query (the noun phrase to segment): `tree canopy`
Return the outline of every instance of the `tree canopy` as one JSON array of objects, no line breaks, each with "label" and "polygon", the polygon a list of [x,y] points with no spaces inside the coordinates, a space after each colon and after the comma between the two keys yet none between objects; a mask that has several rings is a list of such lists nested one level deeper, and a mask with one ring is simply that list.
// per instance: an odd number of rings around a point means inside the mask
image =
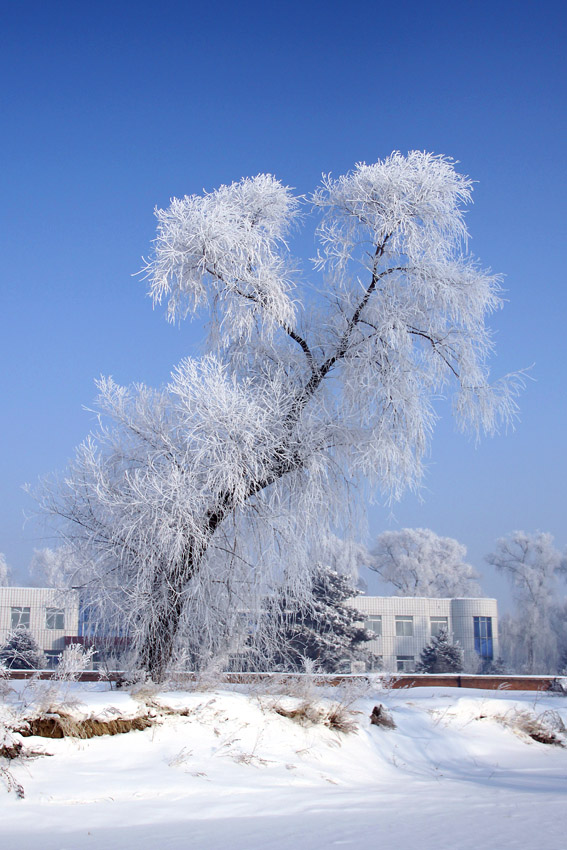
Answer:
[{"label": "tree canopy", "polygon": [[[322,537],[342,530],[362,508],[369,491],[395,498],[419,484],[436,416],[435,399],[450,392],[459,428],[490,433],[514,419],[520,378],[490,379],[487,361],[493,347],[485,316],[501,306],[499,279],[468,254],[464,207],[471,199],[472,182],[447,158],[413,150],[406,157],[397,152],[371,165],[359,164],[345,176],[327,177],[309,199],[297,197],[271,174],[244,179],[210,192],[173,199],[167,210],[157,210],[158,230],[153,252],[145,267],[151,297],[173,323],[198,314],[208,321],[207,351],[200,359],[186,358],[174,370],[167,388],[121,387],[108,377],[98,381],[100,425],[78,449],[64,477],[44,484],[40,500],[44,511],[60,520],[64,540],[89,576],[84,583],[117,603],[137,648],[138,664],[160,679],[177,651],[190,643],[211,646],[230,626],[232,611],[250,606],[279,588],[306,596]],[[293,227],[312,221],[302,211],[313,211],[319,248],[310,274],[304,273],[287,245]]]},{"label": "tree canopy", "polygon": [[428,529],[413,529],[408,528],[395,531],[386,531],[379,536],[370,554],[369,567],[380,575],[383,580],[393,586],[399,595],[418,597],[463,597],[480,595],[480,588],[476,580],[479,576],[472,566],[466,562],[466,547],[452,538],[441,537]]},{"label": "tree canopy", "polygon": [[556,548],[551,534],[542,532],[531,533],[519,530],[497,540],[494,551],[486,556],[486,560],[508,579],[516,607],[516,617],[506,616],[501,622],[505,656],[516,670],[531,673],[547,673],[556,671],[560,665],[560,656],[566,647],[565,611],[567,606],[564,598],[560,598],[558,578],[567,570],[567,556]]}]

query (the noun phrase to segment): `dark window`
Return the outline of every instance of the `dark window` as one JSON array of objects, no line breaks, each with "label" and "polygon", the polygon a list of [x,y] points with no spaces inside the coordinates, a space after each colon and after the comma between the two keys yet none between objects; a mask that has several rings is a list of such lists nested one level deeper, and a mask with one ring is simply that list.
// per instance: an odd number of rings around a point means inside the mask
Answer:
[{"label": "dark window", "polygon": [[373,632],[377,638],[382,636],[382,617],[379,615],[369,615],[364,622],[365,628]]},{"label": "dark window", "polygon": [[45,651],[44,655],[45,655],[47,665],[48,669],[53,669],[57,667],[60,661],[61,657],[61,651]]},{"label": "dark window", "polygon": [[413,616],[395,616],[395,622],[396,636],[400,637],[407,636],[409,637],[413,636]]},{"label": "dark window", "polygon": [[431,636],[434,637],[439,636],[440,632],[443,631],[448,632],[448,617],[430,617],[431,632]]},{"label": "dark window", "polygon": [[413,672],[415,664],[414,656],[397,656],[396,658],[397,672]]},{"label": "dark window", "polygon": [[29,628],[30,624],[30,607],[17,606],[11,608],[11,628],[14,629],[21,627]]},{"label": "dark window", "polygon": [[492,617],[474,617],[474,631],[475,651],[482,659],[493,659]]},{"label": "dark window", "polygon": [[46,629],[53,630],[63,630],[65,627],[65,614],[64,610],[55,608],[46,608]]}]

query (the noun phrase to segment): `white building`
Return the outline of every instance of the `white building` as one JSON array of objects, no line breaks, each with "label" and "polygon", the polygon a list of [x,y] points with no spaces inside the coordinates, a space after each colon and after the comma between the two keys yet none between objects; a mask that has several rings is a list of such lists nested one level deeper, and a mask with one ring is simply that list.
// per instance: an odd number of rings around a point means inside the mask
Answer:
[{"label": "white building", "polygon": [[414,671],[422,650],[441,629],[447,630],[452,640],[459,643],[464,653],[464,670],[476,671],[480,661],[489,661],[499,657],[497,600],[489,598],[431,598],[358,596],[348,603],[360,611],[366,628],[375,632],[375,638],[367,645],[380,660],[382,666],[386,671],[409,672]]},{"label": "white building", "polygon": [[47,664],[53,666],[71,638],[75,638],[79,633],[79,595],[77,591],[60,590],[49,588],[10,587],[0,587],[0,646],[5,644],[11,631],[19,626],[24,626],[29,629],[41,648],[45,652]]}]

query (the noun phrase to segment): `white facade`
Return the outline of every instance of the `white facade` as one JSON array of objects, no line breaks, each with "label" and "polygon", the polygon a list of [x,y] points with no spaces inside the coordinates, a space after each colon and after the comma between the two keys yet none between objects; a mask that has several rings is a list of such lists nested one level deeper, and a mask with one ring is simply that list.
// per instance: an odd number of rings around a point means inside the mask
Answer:
[{"label": "white facade", "polygon": [[358,596],[348,603],[361,612],[361,618],[368,629],[375,631],[377,637],[367,645],[381,661],[384,671],[412,672],[419,661],[421,652],[440,628],[446,628],[452,640],[459,643],[464,653],[464,669],[473,672],[477,670],[480,661],[496,659],[499,655],[497,600],[489,598],[456,598],[452,599],[432,598]]},{"label": "white facade", "polygon": [[59,590],[51,588],[0,587],[0,647],[6,643],[9,633],[20,625],[28,628],[46,655],[48,663],[53,663],[55,659],[65,648],[65,639],[78,636],[79,630],[79,595],[77,591]]}]

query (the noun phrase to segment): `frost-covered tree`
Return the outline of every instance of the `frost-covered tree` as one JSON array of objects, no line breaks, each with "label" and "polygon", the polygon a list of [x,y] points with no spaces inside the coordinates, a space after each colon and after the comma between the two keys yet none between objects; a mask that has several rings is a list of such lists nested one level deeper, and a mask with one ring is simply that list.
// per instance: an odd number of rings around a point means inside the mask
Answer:
[{"label": "frost-covered tree", "polygon": [[493,566],[509,580],[517,610],[516,617],[505,620],[502,625],[504,653],[515,669],[531,673],[543,673],[555,671],[558,663],[558,635],[554,627],[554,618],[558,603],[558,575],[565,570],[566,558],[554,545],[553,536],[548,533],[528,533],[524,531],[514,531],[509,536],[498,539],[494,551],[486,556],[486,561]]},{"label": "frost-covered tree", "polygon": [[9,668],[20,669],[42,669],[45,665],[45,656],[39,645],[29,629],[23,626],[20,626],[9,633],[8,638],[5,644],[0,650],[0,663]]},{"label": "frost-covered tree", "polygon": [[309,600],[302,604],[293,599],[284,599],[275,604],[271,612],[277,621],[273,626],[277,639],[274,643],[275,649],[268,657],[270,669],[303,672],[306,668],[306,662],[312,662],[315,669],[325,673],[350,672],[352,661],[372,661],[373,655],[365,644],[374,638],[374,633],[363,627],[360,622],[361,613],[348,604],[348,600],[360,594],[349,576],[340,574],[326,565],[319,565],[312,577],[312,586]]},{"label": "frost-covered tree", "polygon": [[35,549],[29,567],[30,577],[41,585],[62,589],[73,583],[80,583],[81,579],[80,571],[73,550],[70,546],[61,546],[54,549],[48,548]]},{"label": "frost-covered tree", "polygon": [[[242,180],[212,192],[172,200],[167,210],[157,210],[157,238],[146,271],[154,304],[165,304],[170,322],[198,313],[208,318],[208,351],[200,360],[183,359],[164,389],[118,386],[110,377],[98,381],[101,426],[81,445],[63,480],[46,484],[40,499],[45,512],[61,519],[65,541],[91,570],[91,581],[120,604],[137,649],[139,664],[161,679],[174,654],[188,643],[215,641],[219,626],[239,604],[245,608],[282,584],[308,594],[310,564],[316,563],[321,540],[332,531],[342,534],[371,489],[396,498],[421,482],[424,457],[436,418],[434,399],[454,389],[453,407],[459,428],[491,433],[514,418],[518,378],[490,381],[486,362],[493,346],[485,315],[500,307],[499,281],[467,253],[463,208],[470,200],[472,183],[446,158],[416,151],[404,156],[397,153],[338,178],[327,176],[309,200],[302,201],[270,174]],[[287,239],[302,202],[319,216],[314,274],[304,275],[289,253]]]},{"label": "frost-covered tree", "polygon": [[459,644],[452,642],[446,629],[440,629],[439,633],[433,636],[430,643],[422,650],[419,661],[415,668],[417,673],[457,673],[463,671],[463,652]]},{"label": "frost-covered tree", "polygon": [[0,552],[0,587],[4,586],[8,586],[10,582],[11,571],[4,554]]},{"label": "frost-covered tree", "polygon": [[407,528],[396,531],[386,531],[379,536],[374,547],[371,551],[369,567],[378,573],[384,581],[393,586],[399,595],[417,597],[451,597],[480,596],[480,588],[476,580],[479,576],[472,566],[466,562],[466,547],[454,539],[439,536],[429,529],[413,529]]}]

